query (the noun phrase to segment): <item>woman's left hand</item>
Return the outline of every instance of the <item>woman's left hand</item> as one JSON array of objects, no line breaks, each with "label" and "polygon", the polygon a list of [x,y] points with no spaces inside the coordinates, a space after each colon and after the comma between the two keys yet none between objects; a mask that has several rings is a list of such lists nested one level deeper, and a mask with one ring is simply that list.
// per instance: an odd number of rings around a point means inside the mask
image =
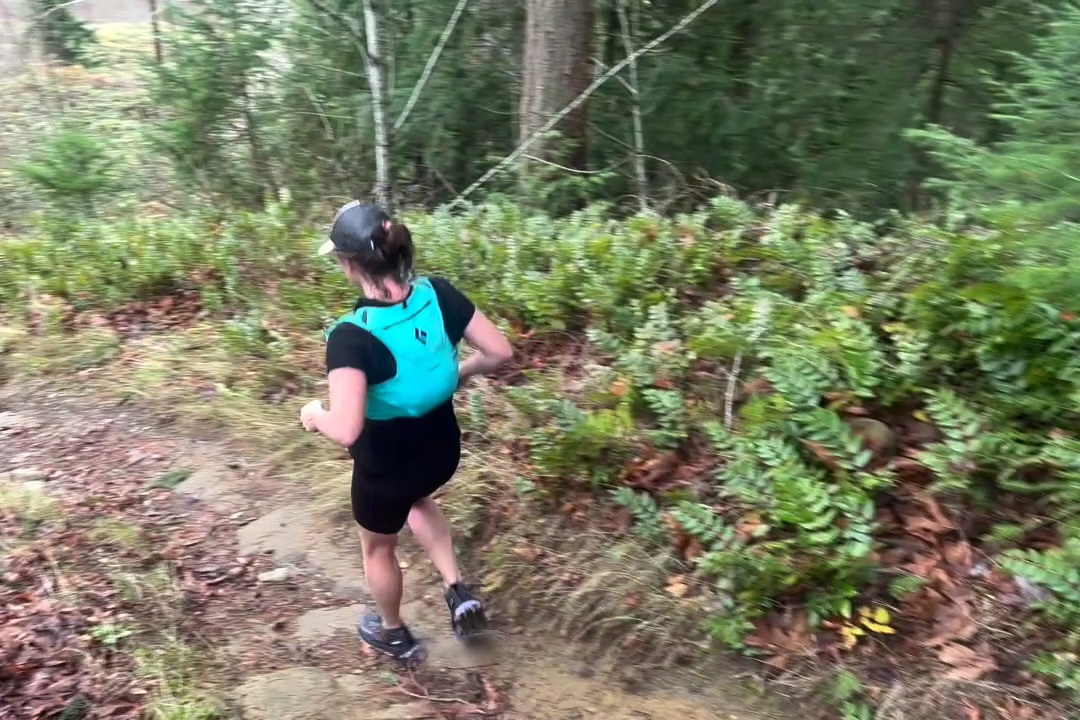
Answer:
[{"label": "woman's left hand", "polygon": [[321,401],[317,400],[313,400],[304,406],[300,412],[300,420],[305,429],[310,432],[316,431],[315,419],[318,414],[324,411]]}]

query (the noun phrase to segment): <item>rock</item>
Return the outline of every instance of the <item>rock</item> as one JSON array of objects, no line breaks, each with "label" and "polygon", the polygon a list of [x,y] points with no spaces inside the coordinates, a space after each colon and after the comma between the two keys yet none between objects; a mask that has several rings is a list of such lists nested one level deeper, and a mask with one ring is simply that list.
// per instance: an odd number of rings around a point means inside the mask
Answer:
[{"label": "rock", "polygon": [[297,562],[303,558],[309,545],[308,536],[314,521],[306,508],[294,506],[284,506],[238,529],[237,534],[240,547],[240,554],[247,556],[271,554],[280,562]]},{"label": "rock", "polygon": [[366,609],[364,605],[355,604],[343,607],[322,608],[309,611],[297,619],[296,638],[304,644],[310,645],[340,634],[354,634],[358,619]]},{"label": "rock", "polygon": [[32,468],[17,468],[0,474],[0,482],[25,485],[29,483],[43,482],[46,477],[45,473]]},{"label": "rock", "polygon": [[871,418],[856,417],[847,421],[853,432],[861,438],[866,448],[872,452],[873,456],[870,466],[876,468],[896,455],[898,448],[898,439],[896,434],[889,426],[882,422]]},{"label": "rock", "polygon": [[402,704],[398,704],[385,708],[371,711],[365,716],[365,720],[413,720],[424,717],[430,710],[421,703],[406,703]]},{"label": "rock", "polygon": [[257,575],[258,581],[266,583],[277,582],[282,582],[290,578],[292,574],[291,568],[285,567],[280,567],[271,570],[262,572]]},{"label": "rock", "polygon": [[237,689],[237,697],[242,708],[242,717],[251,720],[339,720],[343,717],[342,706],[348,699],[335,678],[329,673],[314,667],[294,667],[251,678]]},{"label": "rock", "polygon": [[19,429],[26,424],[26,420],[13,412],[8,411],[0,412],[0,432]]},{"label": "rock", "polygon": [[235,490],[238,486],[238,479],[235,473],[220,471],[205,467],[199,467],[175,486],[175,492],[200,500],[219,512],[241,515],[248,502]]}]

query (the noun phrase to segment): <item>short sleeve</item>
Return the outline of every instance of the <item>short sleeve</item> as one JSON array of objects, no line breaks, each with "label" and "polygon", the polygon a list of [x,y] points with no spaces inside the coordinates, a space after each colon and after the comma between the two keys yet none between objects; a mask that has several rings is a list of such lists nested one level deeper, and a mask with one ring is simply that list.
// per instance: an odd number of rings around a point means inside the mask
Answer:
[{"label": "short sleeve", "polygon": [[436,293],[440,305],[447,334],[454,345],[458,344],[464,336],[464,332],[475,314],[476,308],[473,302],[463,293],[455,287],[446,279],[439,277],[431,277],[430,281]]},{"label": "short sleeve", "polygon": [[351,323],[346,322],[339,325],[331,331],[326,344],[326,367],[327,373],[340,368],[354,368],[364,372],[370,385],[375,385],[388,380],[393,377],[396,371],[393,358],[388,349],[369,332]]}]

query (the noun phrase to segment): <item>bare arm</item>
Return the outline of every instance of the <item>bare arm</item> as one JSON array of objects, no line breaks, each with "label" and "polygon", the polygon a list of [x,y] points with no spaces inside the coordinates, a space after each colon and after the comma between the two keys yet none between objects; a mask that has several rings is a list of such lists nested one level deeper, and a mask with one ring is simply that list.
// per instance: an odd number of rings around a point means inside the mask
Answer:
[{"label": "bare arm", "polygon": [[489,374],[512,358],[513,350],[508,340],[495,324],[477,309],[464,332],[464,340],[478,352],[460,363],[459,374],[462,383],[472,376]]},{"label": "bare arm", "polygon": [[311,409],[309,415],[310,423],[305,420],[305,426],[322,434],[335,443],[343,447],[348,447],[355,443],[363,429],[366,405],[367,379],[363,371],[348,367],[343,367],[331,371],[328,375],[330,409],[325,409],[320,406]]}]

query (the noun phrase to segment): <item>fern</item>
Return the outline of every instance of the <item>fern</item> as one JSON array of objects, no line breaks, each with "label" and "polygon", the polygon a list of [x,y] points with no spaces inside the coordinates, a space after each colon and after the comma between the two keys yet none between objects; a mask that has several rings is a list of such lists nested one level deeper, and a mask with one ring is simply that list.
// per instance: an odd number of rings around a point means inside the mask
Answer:
[{"label": "fern", "polygon": [[619,505],[628,509],[634,521],[634,529],[642,538],[651,543],[662,544],[668,535],[663,522],[660,508],[655,499],[647,493],[636,491],[627,487],[621,487],[612,491],[612,498]]},{"label": "fern", "polygon": [[1080,538],[1069,538],[1063,547],[1040,552],[1029,550],[1010,550],[998,558],[1003,568],[1013,575],[1052,592],[1052,598],[1038,602],[1037,606],[1051,618],[1067,627],[1074,626],[1080,621]]}]

